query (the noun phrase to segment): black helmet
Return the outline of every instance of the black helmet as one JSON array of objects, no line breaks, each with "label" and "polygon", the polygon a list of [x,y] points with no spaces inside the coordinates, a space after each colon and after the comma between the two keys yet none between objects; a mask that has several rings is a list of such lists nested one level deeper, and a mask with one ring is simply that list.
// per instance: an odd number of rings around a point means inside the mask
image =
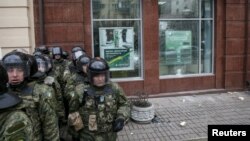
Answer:
[{"label": "black helmet", "polygon": [[106,84],[108,82],[110,77],[109,74],[109,66],[107,62],[102,58],[98,57],[96,57],[92,59],[89,64],[88,69],[88,76],[91,83],[93,84],[93,77],[100,74],[105,74],[105,80]]},{"label": "black helmet", "polygon": [[30,76],[31,76],[38,72],[38,65],[37,65],[35,57],[29,54],[26,54],[26,56],[30,66]]},{"label": "black helmet", "polygon": [[47,59],[42,55],[35,55],[35,59],[37,64],[38,70],[39,71],[43,73],[49,72],[48,71],[49,69]]},{"label": "black helmet", "polygon": [[68,59],[69,53],[67,51],[63,51],[62,56],[63,59]]},{"label": "black helmet", "polygon": [[42,55],[43,53],[41,51],[35,50],[33,53],[34,57],[36,55]]},{"label": "black helmet", "polygon": [[36,55],[34,56],[37,66],[37,70],[38,70],[32,77],[36,79],[45,76],[45,75],[48,71],[49,70],[48,65],[46,58],[42,55]]},{"label": "black helmet", "polygon": [[62,48],[58,46],[54,47],[52,49],[52,55],[54,59],[55,57],[55,55],[58,55],[62,56],[63,52]]},{"label": "black helmet", "polygon": [[76,51],[81,51],[85,52],[85,51],[82,47],[78,46],[74,46],[71,50],[71,53],[78,52]]},{"label": "black helmet", "polygon": [[30,64],[29,60],[27,56],[28,55],[20,52],[14,51],[12,52],[11,52],[5,55],[2,60],[4,68],[8,71],[9,69],[14,68],[19,68],[19,69],[21,68],[24,72],[24,78],[28,78],[30,75]]},{"label": "black helmet", "polygon": [[76,61],[76,65],[77,69],[81,72],[83,71],[83,66],[85,66],[86,65],[87,67],[90,62],[91,58],[89,56],[83,55],[79,57]]},{"label": "black helmet", "polygon": [[44,59],[45,58],[48,65],[48,73],[53,67],[52,59],[48,56],[48,55],[44,55]]},{"label": "black helmet", "polygon": [[0,74],[1,78],[0,85],[0,110],[14,106],[20,103],[21,101],[21,99],[16,95],[8,92],[8,90],[6,86],[6,85],[8,81],[8,76],[6,71],[2,65],[0,63]]},{"label": "black helmet", "polygon": [[28,71],[29,76],[26,77],[28,77],[33,75],[38,71],[36,61],[34,57],[35,56],[33,56],[29,54],[24,53],[16,50],[15,50],[10,53],[8,54],[16,54],[22,56],[23,61],[27,61],[28,69],[29,73]]},{"label": "black helmet", "polygon": [[37,46],[39,47],[35,48],[35,51],[39,51],[43,53],[44,54],[49,54],[49,50],[48,49],[45,45],[40,45],[42,46]]},{"label": "black helmet", "polygon": [[22,48],[18,48],[18,49],[13,50],[13,52],[20,52],[26,54],[28,54],[28,51]]},{"label": "black helmet", "polygon": [[72,60],[75,61],[82,55],[85,55],[86,53],[86,52],[83,48],[79,46],[76,46],[72,48],[71,52],[72,56]]},{"label": "black helmet", "polygon": [[2,65],[0,63],[0,74],[1,78],[0,85],[0,94],[3,93],[7,92],[7,88],[6,85],[8,82],[8,76],[6,71]]}]

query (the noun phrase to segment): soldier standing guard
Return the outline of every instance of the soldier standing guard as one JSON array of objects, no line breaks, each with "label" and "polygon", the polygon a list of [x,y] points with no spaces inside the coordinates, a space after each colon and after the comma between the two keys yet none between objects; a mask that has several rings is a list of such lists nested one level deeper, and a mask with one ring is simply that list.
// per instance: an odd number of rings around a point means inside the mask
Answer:
[{"label": "soldier standing guard", "polygon": [[76,72],[71,74],[71,75],[68,79],[67,83],[65,87],[68,96],[73,90],[74,92],[74,88],[78,85],[81,84],[85,85],[89,85],[88,77],[87,76],[87,68],[89,63],[91,59],[90,57],[86,55],[83,55],[79,57],[76,61]]},{"label": "soldier standing guard", "polygon": [[68,120],[70,127],[75,129],[75,132],[77,132],[81,140],[88,141],[115,141],[117,138],[117,132],[123,129],[126,120],[128,120],[130,114],[130,110],[129,103],[123,92],[122,88],[117,84],[109,81],[109,67],[107,63],[104,59],[98,57],[91,60],[88,69],[88,75],[90,83],[90,86],[86,87],[84,91],[81,89],[76,89],[75,92],[75,113],[73,108],[69,116]]},{"label": "soldier standing guard", "polygon": [[8,81],[8,76],[6,71],[0,63],[0,75],[1,79],[0,84],[0,131],[0,140],[3,141],[17,141],[15,140],[22,141],[32,141],[33,139],[33,134],[31,122],[27,115],[22,111],[20,110],[16,110],[15,107],[17,105],[22,101],[18,96],[12,93],[8,92],[8,87],[7,89],[6,85]]},{"label": "soldier standing guard", "polygon": [[[57,117],[55,112],[51,106],[48,102],[51,98],[52,94],[46,90],[48,89],[37,86],[35,82],[29,82],[27,79],[37,71],[32,70],[33,67],[30,66],[31,63],[28,58],[26,54],[18,52],[10,52],[3,57],[3,67],[7,70],[9,81],[9,90],[16,93],[22,100],[22,102],[16,106],[16,110],[17,109],[24,111],[26,115],[30,118],[32,126],[33,134],[33,141],[59,141],[59,133]],[[37,66],[35,69],[37,70]]]}]

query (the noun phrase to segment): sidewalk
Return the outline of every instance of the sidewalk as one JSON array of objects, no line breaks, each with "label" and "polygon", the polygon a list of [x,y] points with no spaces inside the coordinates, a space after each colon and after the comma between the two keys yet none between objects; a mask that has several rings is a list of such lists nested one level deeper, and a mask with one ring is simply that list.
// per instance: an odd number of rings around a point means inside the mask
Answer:
[{"label": "sidewalk", "polygon": [[[184,141],[182,140],[189,141],[200,141],[207,140],[207,125],[216,124],[230,124],[243,125],[250,124],[250,92],[227,92],[229,93],[210,94],[187,96],[168,97],[160,98],[151,98],[150,101],[154,104],[155,108],[155,113],[157,117],[155,121],[148,124],[138,124],[132,121],[129,121],[121,132],[118,133],[118,141]],[[181,122],[186,123],[184,126],[179,125]]]}]

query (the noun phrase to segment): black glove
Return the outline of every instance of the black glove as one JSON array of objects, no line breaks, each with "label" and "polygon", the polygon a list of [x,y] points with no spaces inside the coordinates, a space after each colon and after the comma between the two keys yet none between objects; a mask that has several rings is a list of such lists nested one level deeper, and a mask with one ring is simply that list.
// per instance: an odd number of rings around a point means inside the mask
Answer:
[{"label": "black glove", "polygon": [[113,124],[113,130],[114,132],[118,132],[122,130],[123,129],[125,120],[121,118],[119,118],[115,120]]}]

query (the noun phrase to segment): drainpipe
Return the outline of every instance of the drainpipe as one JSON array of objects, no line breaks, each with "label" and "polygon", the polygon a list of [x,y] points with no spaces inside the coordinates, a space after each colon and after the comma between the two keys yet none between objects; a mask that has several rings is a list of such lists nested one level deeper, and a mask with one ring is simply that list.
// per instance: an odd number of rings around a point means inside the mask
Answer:
[{"label": "drainpipe", "polygon": [[39,6],[39,16],[40,30],[40,44],[43,45],[45,44],[45,40],[44,27],[44,0],[39,0],[39,4],[38,2]]}]

